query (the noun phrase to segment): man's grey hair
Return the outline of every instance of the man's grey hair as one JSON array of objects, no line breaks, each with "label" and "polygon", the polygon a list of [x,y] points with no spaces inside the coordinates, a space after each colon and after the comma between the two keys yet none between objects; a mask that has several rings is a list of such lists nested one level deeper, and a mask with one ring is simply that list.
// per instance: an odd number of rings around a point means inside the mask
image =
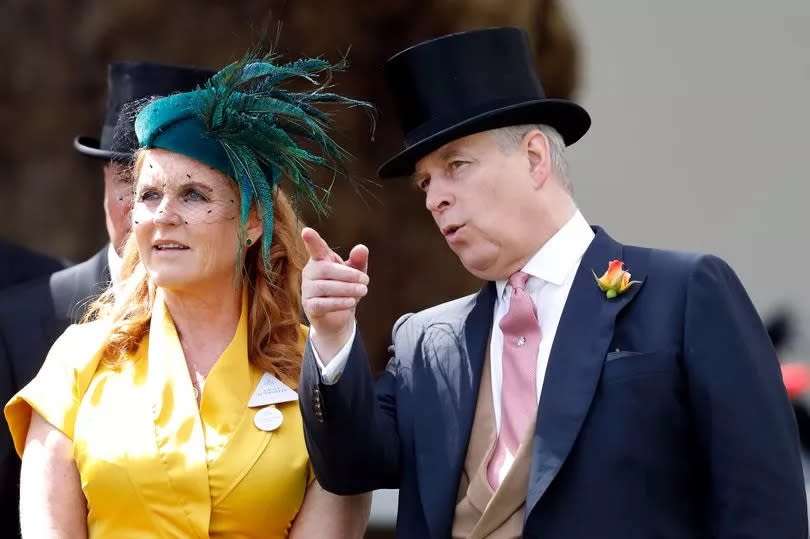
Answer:
[{"label": "man's grey hair", "polygon": [[496,143],[504,151],[510,151],[514,149],[520,144],[527,133],[534,129],[541,131],[549,141],[550,155],[552,170],[569,193],[573,193],[572,184],[568,176],[568,165],[564,157],[565,145],[563,138],[555,128],[544,124],[524,124],[522,125],[509,126],[492,130],[491,133]]}]

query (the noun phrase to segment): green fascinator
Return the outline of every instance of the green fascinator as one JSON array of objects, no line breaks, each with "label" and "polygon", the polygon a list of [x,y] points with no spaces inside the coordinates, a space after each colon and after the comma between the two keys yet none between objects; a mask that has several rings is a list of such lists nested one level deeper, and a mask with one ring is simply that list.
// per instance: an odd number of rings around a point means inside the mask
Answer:
[{"label": "green fascinator", "polygon": [[[344,150],[326,133],[332,126],[331,117],[317,106],[324,104],[334,104],[371,110],[371,104],[325,91],[331,72],[345,68],[345,62],[334,64],[318,58],[302,59],[282,65],[275,65],[270,54],[262,57],[251,54],[217,72],[203,87],[194,91],[176,94],[154,100],[141,109],[135,120],[135,130],[140,148],[160,148],[188,156],[223,172],[237,183],[241,200],[241,240],[245,234],[248,215],[251,205],[255,204],[264,226],[261,255],[267,273],[273,228],[273,190],[283,176],[288,178],[294,187],[293,198],[308,200],[319,214],[326,210],[324,201],[329,189],[317,185],[309,174],[314,167],[325,169],[333,175],[346,175]],[[295,82],[305,89],[294,91],[283,86]]]}]

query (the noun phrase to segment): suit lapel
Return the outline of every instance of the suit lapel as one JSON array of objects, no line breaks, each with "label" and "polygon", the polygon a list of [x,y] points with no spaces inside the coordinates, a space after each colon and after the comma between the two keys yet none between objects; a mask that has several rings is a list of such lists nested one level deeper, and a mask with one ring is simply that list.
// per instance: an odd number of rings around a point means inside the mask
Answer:
[{"label": "suit lapel", "polygon": [[547,370],[539,404],[534,439],[525,516],[526,520],[559,471],[572,448],[586,417],[599,381],[605,356],[612,339],[616,317],[641,289],[644,278],[638,267],[630,268],[634,280],[642,281],[618,297],[608,300],[595,283],[592,270],[599,275],[605,270],[609,261],[615,259],[622,260],[623,247],[613,240],[601,229],[594,227],[596,235],[584,255],[567,299],[550,354]]},{"label": "suit lapel", "polygon": [[37,326],[32,326],[32,333],[39,327],[40,333],[30,339],[30,349],[26,349],[25,356],[16,375],[18,387],[24,385],[33,378],[44,360],[51,345],[70,325],[79,321],[84,314],[86,306],[105,289],[109,280],[109,270],[107,266],[107,246],[91,258],[83,262],[56,272],[39,280],[34,287],[30,289],[31,301],[42,306],[36,310],[37,317],[31,321]]},{"label": "suit lapel", "polygon": [[457,324],[444,318],[439,322],[426,327],[422,336],[421,347],[415,352],[422,355],[422,361],[414,361],[413,383],[418,395],[415,430],[415,444],[419,490],[431,537],[442,538],[450,534],[459,480],[470,435],[492,319],[495,296],[495,283],[488,283],[475,297],[474,305],[465,318],[462,314]]},{"label": "suit lapel", "polygon": [[110,280],[110,275],[107,260],[108,245],[91,258],[79,264],[52,274],[49,279],[49,283],[53,306],[54,318],[57,324],[66,327],[72,323],[78,322],[82,317],[88,304],[105,290]]}]

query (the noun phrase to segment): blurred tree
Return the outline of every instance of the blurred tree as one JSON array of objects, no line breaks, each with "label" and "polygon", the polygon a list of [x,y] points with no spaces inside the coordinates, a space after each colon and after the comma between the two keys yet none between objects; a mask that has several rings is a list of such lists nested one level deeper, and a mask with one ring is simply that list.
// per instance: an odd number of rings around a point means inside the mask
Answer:
[{"label": "blurred tree", "polygon": [[[215,69],[239,57],[257,39],[270,14],[271,35],[275,34],[275,20],[283,23],[276,48],[287,57],[318,54],[334,61],[350,48],[350,68],[334,80],[341,93],[375,102],[379,112],[376,136],[371,140],[369,119],[355,111],[339,115],[340,139],[355,157],[353,172],[360,177],[374,178],[377,165],[401,148],[401,135],[381,74],[385,59],[405,47],[442,34],[488,26],[521,26],[530,33],[546,93],[551,97],[569,97],[577,83],[578,69],[576,42],[559,0],[393,0],[381,2],[334,0],[244,0],[239,2],[180,0],[75,0],[68,2],[5,0],[0,11],[0,63],[4,66],[0,90],[0,236],[54,255],[82,261],[106,242],[101,204],[101,165],[76,153],[70,143],[76,134],[98,134],[103,120],[106,66],[109,61],[125,59],[183,64]],[[371,293],[361,305],[359,317],[369,351],[382,368],[391,326],[398,315],[476,290],[480,284],[463,270],[424,209],[423,200],[404,180],[372,188],[372,194],[360,201],[348,187],[338,186],[333,193],[331,218],[316,221],[306,212],[303,218],[318,228],[332,245],[346,253],[353,244],[364,241],[370,248]]]}]

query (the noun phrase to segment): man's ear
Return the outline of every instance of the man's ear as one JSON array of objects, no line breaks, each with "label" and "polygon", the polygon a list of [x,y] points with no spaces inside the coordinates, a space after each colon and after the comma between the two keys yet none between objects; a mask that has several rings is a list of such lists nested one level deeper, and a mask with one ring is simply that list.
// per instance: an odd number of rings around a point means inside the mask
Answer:
[{"label": "man's ear", "polygon": [[551,164],[550,144],[548,138],[539,129],[533,129],[524,136],[523,142],[529,164],[529,171],[536,188],[541,188],[549,177],[552,169]]}]

